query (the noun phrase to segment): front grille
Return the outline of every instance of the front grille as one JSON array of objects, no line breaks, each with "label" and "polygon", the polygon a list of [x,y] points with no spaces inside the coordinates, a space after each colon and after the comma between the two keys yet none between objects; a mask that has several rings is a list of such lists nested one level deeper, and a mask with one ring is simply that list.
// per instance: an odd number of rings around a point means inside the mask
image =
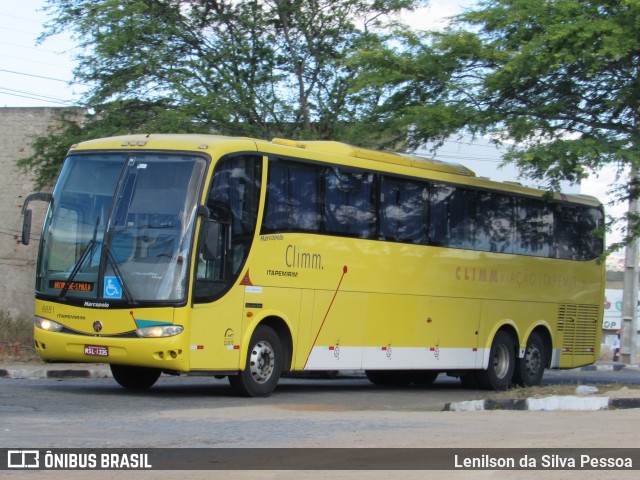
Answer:
[{"label": "front grille", "polygon": [[67,327],[63,327],[59,332],[62,333],[91,337],[96,337],[119,338],[141,338],[137,335],[135,330],[116,334],[107,334],[87,333],[74,330]]}]

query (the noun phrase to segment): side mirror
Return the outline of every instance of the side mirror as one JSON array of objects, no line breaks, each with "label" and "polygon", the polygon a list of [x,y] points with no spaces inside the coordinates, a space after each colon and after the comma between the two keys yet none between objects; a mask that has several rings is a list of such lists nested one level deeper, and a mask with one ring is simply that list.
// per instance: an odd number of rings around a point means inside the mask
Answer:
[{"label": "side mirror", "polygon": [[28,245],[30,240],[30,236],[32,219],[32,212],[31,208],[24,211],[22,231],[21,238],[21,243],[24,245]]},{"label": "side mirror", "polygon": [[31,194],[26,197],[22,207],[23,221],[22,231],[21,238],[21,243],[25,245],[29,245],[32,220],[32,211],[27,207],[31,201],[40,201],[51,202],[52,198],[52,194],[44,192],[37,192]]}]

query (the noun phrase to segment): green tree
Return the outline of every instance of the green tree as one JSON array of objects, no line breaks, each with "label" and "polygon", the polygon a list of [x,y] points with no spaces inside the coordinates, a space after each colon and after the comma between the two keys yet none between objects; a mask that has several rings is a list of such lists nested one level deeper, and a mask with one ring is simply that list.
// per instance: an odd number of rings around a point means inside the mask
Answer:
[{"label": "green tree", "polygon": [[[640,0],[484,0],[474,9],[459,15],[449,29],[441,33],[401,34],[402,43],[377,51],[366,51],[356,59],[360,68],[366,67],[359,84],[362,89],[386,87],[384,100],[371,117],[388,121],[377,123],[377,129],[387,132],[385,138],[400,138],[406,133],[410,147],[460,131],[488,134],[498,139],[514,141],[505,159],[516,164],[528,177],[548,180],[550,188],[557,188],[560,180],[578,181],[605,165],[636,168],[639,162],[640,140],[638,124],[640,108]],[[617,193],[620,202],[638,194],[636,182],[631,182]],[[629,234],[640,235],[638,222]]]},{"label": "green tree", "polygon": [[43,38],[65,31],[71,32],[79,48],[78,66],[74,73],[77,81],[91,85],[82,102],[93,110],[81,127],[49,137],[49,152],[37,147],[35,155],[20,162],[42,174],[41,183],[50,183],[56,162],[52,157],[51,142],[72,143],[92,136],[135,132],[200,131],[263,137],[283,136],[295,138],[338,139],[346,134],[369,97],[356,93],[351,88],[356,71],[343,60],[352,52],[368,45],[381,45],[387,23],[402,10],[422,5],[422,0],[49,0],[47,6],[51,19]]}]

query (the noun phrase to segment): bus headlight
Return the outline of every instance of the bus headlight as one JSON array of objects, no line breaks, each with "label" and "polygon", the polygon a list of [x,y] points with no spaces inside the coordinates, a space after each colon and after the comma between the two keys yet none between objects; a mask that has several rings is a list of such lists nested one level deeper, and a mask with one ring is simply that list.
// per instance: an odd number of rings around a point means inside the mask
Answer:
[{"label": "bus headlight", "polygon": [[53,332],[57,332],[62,331],[63,325],[51,320],[39,317],[35,317],[34,322],[37,327],[43,330]]},{"label": "bus headlight", "polygon": [[136,334],[140,337],[147,338],[153,338],[168,337],[178,335],[185,329],[181,326],[177,325],[160,325],[158,326],[152,326],[140,328],[136,330]]}]

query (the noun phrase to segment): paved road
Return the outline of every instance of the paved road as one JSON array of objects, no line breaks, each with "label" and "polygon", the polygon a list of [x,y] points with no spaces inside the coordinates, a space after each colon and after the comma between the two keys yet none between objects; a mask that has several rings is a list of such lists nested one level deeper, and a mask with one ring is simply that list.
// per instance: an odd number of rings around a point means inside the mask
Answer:
[{"label": "paved road", "polygon": [[[121,389],[111,378],[53,379],[34,380],[0,379],[0,448],[117,447],[386,447],[462,448],[467,447],[558,448],[563,447],[638,447],[640,409],[590,412],[491,411],[475,412],[441,412],[444,403],[482,397],[486,392],[464,390],[457,381],[444,377],[430,388],[383,388],[372,385],[365,379],[314,380],[284,379],[273,396],[265,399],[235,398],[226,381],[207,377],[162,377],[153,389],[143,393],[134,393]],[[608,384],[617,382],[640,384],[639,371],[626,370],[619,372],[548,372],[544,383],[553,384],[563,382]],[[215,472],[189,472],[190,478],[307,478],[291,472],[255,472]],[[331,472],[331,478],[388,478],[381,472]],[[602,478],[602,472],[555,472],[552,478]],[[496,478],[531,478],[545,472],[499,472]],[[133,478],[119,472],[92,472],[92,478]],[[470,478],[458,472],[440,472],[435,478]],[[43,478],[84,478],[42,471]],[[474,472],[474,478],[495,478],[495,472]],[[425,478],[425,472],[410,472],[402,478]],[[615,472],[616,478],[634,478],[627,472]],[[319,473],[308,478],[327,478]]]}]

